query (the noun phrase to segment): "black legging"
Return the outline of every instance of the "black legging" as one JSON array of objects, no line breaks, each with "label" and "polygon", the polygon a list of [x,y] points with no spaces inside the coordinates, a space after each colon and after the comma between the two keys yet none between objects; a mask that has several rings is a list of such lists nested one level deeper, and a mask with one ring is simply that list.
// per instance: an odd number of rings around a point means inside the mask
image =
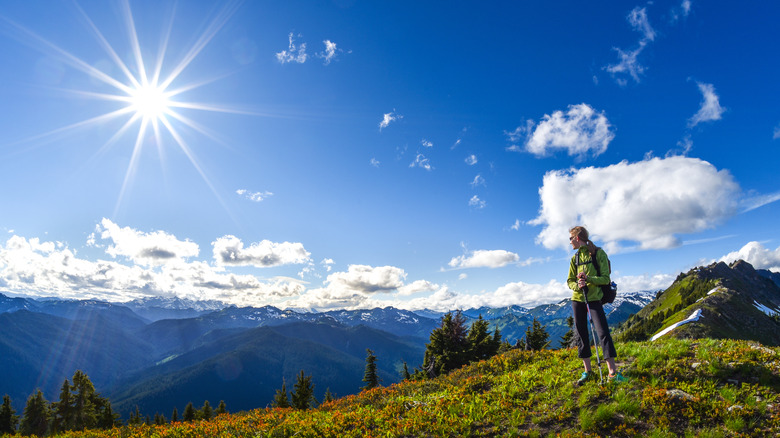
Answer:
[{"label": "black legging", "polygon": [[[592,357],[590,343],[590,339],[588,328],[589,323],[587,315],[586,303],[572,300],[572,307],[575,329],[574,336],[575,342],[578,348],[578,357],[583,359]],[[605,313],[602,305],[599,300],[587,302],[590,309],[596,333],[600,342],[604,359],[611,358],[615,358],[617,355],[610,333]]]}]

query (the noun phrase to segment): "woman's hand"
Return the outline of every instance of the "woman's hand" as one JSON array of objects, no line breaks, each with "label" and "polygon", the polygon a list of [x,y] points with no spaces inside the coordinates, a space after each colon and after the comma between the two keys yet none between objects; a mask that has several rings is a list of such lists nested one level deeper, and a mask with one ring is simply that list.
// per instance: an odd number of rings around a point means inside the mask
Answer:
[{"label": "woman's hand", "polygon": [[577,275],[578,281],[578,285],[581,289],[587,286],[587,274],[583,272],[581,272]]}]

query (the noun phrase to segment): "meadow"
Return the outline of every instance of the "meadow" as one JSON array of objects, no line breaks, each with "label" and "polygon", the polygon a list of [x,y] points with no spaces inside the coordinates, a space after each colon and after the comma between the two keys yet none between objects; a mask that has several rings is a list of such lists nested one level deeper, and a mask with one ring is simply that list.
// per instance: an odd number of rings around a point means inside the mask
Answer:
[{"label": "meadow", "polygon": [[591,382],[579,388],[572,384],[580,374],[581,365],[574,350],[510,351],[433,379],[403,382],[336,399],[309,410],[268,408],[221,415],[209,421],[181,422],[165,425],[124,426],[104,431],[69,432],[55,436],[63,438],[81,438],[298,437],[445,437],[472,436],[637,436],[660,437],[693,436],[715,437],[778,436],[780,432],[780,348],[769,348],[753,342],[730,340],[666,340],[618,344],[619,364],[628,381],[621,383]]}]

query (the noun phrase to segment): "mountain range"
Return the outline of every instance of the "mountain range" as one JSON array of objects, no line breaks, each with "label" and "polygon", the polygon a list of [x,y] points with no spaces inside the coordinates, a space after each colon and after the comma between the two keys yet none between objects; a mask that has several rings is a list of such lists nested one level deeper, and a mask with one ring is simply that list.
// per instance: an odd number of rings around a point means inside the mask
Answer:
[{"label": "mountain range", "polygon": [[[318,312],[279,309],[273,306],[240,308],[219,303],[157,298],[118,303],[89,300],[33,299],[0,294],[0,354],[5,360],[0,363],[0,392],[9,394],[18,412],[23,409],[26,398],[37,388],[41,388],[49,401],[56,401],[62,381],[79,369],[88,375],[102,395],[110,399],[115,410],[125,418],[137,405],[142,413],[169,415],[175,406],[180,413],[189,401],[198,406],[208,399],[213,406],[223,399],[231,412],[267,406],[284,382],[291,389],[300,370],[312,376],[316,396],[321,399],[326,390],[339,396],[355,393],[361,388],[367,348],[375,352],[381,384],[387,385],[399,381],[404,364],[411,370],[420,366],[430,332],[438,326],[443,313],[428,310],[416,312],[389,307],[383,308]],[[516,306],[462,310],[469,323],[481,316],[489,322],[490,330],[499,329],[504,340],[512,344],[522,337],[535,318],[545,325],[550,337],[550,348],[557,348],[561,337],[569,329],[566,320],[571,314],[569,299],[528,309]],[[619,293],[615,303],[605,306],[610,325],[618,326],[665,292]]]}]

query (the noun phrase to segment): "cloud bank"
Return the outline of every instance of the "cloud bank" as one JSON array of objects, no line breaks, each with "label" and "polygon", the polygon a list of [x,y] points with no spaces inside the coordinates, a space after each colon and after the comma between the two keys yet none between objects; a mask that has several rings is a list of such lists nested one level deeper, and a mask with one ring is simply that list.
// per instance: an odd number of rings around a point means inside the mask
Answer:
[{"label": "cloud bank", "polygon": [[719,261],[730,263],[740,259],[744,260],[752,265],[755,269],[767,269],[776,272],[780,272],[780,247],[773,250],[767,248],[759,242],[755,241],[751,241],[738,250],[730,253],[722,257]]}]

